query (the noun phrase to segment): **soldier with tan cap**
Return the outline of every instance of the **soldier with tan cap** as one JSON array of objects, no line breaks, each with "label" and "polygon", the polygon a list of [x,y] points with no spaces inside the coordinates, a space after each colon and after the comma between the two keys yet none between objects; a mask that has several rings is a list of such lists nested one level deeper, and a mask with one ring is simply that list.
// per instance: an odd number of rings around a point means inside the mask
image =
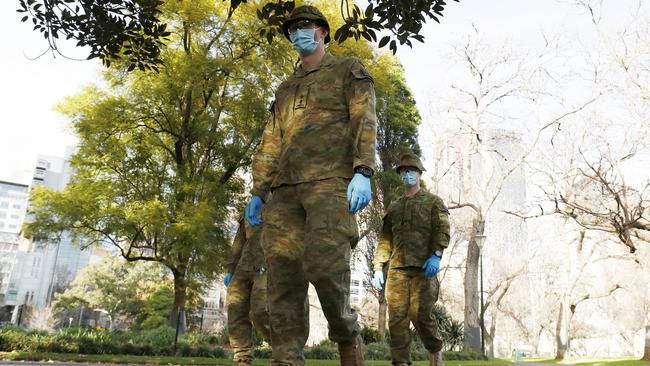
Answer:
[{"label": "soldier with tan cap", "polygon": [[[376,121],[374,82],[369,73],[356,58],[338,57],[326,52],[325,44],[330,41],[330,29],[327,20],[319,10],[312,6],[301,6],[294,9],[283,26],[284,34],[299,54],[301,63],[293,74],[279,86],[261,144],[253,162],[253,195],[246,209],[246,218],[252,225],[259,225],[263,220],[262,246],[268,267],[268,298],[271,329],[272,365],[304,365],[303,349],[309,335],[308,310],[305,306],[309,283],[314,285],[329,326],[329,339],[339,344],[340,359],[343,366],[361,366],[363,362],[357,314],[350,306],[350,266],[351,250],[359,240],[355,215],[369,203],[375,157]],[[263,199],[270,190],[274,193],[262,214]]]},{"label": "soldier with tan cap", "polygon": [[442,340],[439,334],[437,321],[432,313],[433,307],[438,298],[439,284],[437,277],[443,252],[449,242],[449,233],[448,210],[441,198],[420,188],[420,176],[425,170],[419,158],[413,152],[401,155],[401,161],[397,169],[405,187],[404,195],[390,204],[384,219],[382,232],[374,259],[375,275],[375,287],[382,289],[384,282],[383,269],[388,264],[388,272],[386,284],[386,295],[388,307],[390,342],[392,363],[397,366],[410,365],[410,322],[414,325],[425,347],[430,353],[430,366],[442,366]]}]

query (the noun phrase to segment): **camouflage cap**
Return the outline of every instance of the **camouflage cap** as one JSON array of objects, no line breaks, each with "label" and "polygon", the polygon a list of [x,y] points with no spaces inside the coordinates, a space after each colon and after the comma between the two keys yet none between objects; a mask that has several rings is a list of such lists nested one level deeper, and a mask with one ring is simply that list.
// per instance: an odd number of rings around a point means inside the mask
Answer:
[{"label": "camouflage cap", "polygon": [[291,24],[297,21],[306,19],[314,21],[321,25],[326,27],[328,32],[327,36],[325,38],[324,42],[327,43],[330,41],[330,29],[329,24],[325,16],[321,13],[319,9],[313,6],[308,5],[305,5],[294,8],[289,17],[282,25],[283,32],[286,38],[290,41],[289,33],[288,29]]},{"label": "camouflage cap", "polygon": [[421,172],[425,171],[422,163],[418,156],[411,152],[406,152],[401,155],[400,162],[396,169],[398,173],[402,168],[411,167],[417,168]]}]

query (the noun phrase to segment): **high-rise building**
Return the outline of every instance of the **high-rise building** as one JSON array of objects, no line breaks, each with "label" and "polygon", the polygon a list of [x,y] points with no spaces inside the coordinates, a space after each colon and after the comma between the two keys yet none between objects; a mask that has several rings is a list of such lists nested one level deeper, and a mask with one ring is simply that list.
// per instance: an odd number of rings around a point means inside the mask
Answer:
[{"label": "high-rise building", "polygon": [[19,234],[23,221],[25,217],[26,207],[29,191],[29,187],[25,184],[0,181],[0,232],[5,233]]},{"label": "high-rise building", "polygon": [[27,197],[29,190],[37,186],[44,186],[50,189],[63,190],[68,182],[72,172],[68,162],[72,150],[68,150],[66,158],[43,156],[39,156],[31,183],[31,187],[3,182],[3,193],[10,192],[5,195],[13,197],[8,206],[17,212],[9,214],[9,218],[16,216],[21,220],[6,222],[7,228],[15,229],[8,225],[18,225],[13,238],[0,236],[0,247],[7,255],[3,255],[0,271],[7,283],[1,282],[0,289],[0,322],[8,322],[8,313],[12,312],[11,321],[20,324],[23,320],[21,308],[26,305],[32,306],[38,309],[50,305],[55,293],[63,291],[69,285],[80,270],[89,264],[92,250],[84,250],[78,244],[74,243],[70,233],[65,232],[60,235],[60,240],[49,242],[34,242],[19,235],[22,221],[29,221],[30,217],[26,215]]}]

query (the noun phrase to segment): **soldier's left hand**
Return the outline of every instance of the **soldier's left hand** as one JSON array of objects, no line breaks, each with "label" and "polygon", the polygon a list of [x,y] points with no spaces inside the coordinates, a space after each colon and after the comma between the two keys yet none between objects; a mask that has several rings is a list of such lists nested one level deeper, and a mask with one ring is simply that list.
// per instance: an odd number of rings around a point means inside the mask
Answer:
[{"label": "soldier's left hand", "polygon": [[359,212],[367,206],[371,199],[371,186],[370,179],[359,173],[355,173],[347,189],[347,197],[350,209],[350,212],[355,213]]},{"label": "soldier's left hand", "polygon": [[436,275],[439,271],[441,258],[435,255],[433,255],[427,259],[422,267],[424,269],[426,278],[430,278]]},{"label": "soldier's left hand", "polygon": [[233,273],[229,272],[225,274],[224,281],[224,285],[227,287],[231,281],[232,279]]}]

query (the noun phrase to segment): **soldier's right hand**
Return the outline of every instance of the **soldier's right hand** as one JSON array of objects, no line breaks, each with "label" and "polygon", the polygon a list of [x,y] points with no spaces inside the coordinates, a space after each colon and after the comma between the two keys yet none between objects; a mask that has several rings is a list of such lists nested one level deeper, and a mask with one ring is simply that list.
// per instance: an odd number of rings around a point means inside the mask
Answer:
[{"label": "soldier's right hand", "polygon": [[374,274],[374,285],[376,289],[381,290],[383,289],[384,279],[383,271],[375,271]]},{"label": "soldier's right hand", "polygon": [[253,195],[251,199],[247,205],[245,211],[245,215],[248,222],[252,225],[258,225],[262,223],[261,219],[259,217],[264,204],[263,200],[259,196]]}]

